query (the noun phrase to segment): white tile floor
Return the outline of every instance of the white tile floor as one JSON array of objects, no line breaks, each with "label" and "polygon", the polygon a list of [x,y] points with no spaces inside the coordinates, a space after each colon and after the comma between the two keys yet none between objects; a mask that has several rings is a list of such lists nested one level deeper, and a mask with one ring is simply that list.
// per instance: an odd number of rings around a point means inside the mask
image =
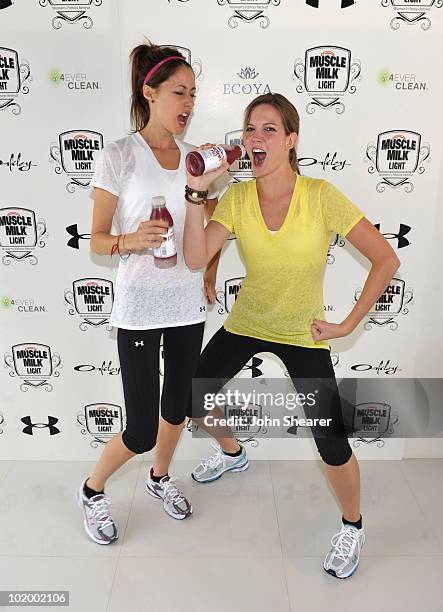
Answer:
[{"label": "white tile floor", "polygon": [[361,461],[362,509],[367,537],[357,574],[342,582],[326,574],[321,565],[331,537],[339,528],[341,515],[324,477],[321,462],[306,461],[252,462],[248,472],[226,475],[216,483],[201,486],[189,478],[192,462],[178,461],[171,472],[178,476],[194,507],[194,515],[185,521],[175,521],[164,513],[160,503],[144,492],[146,463],[130,462],[109,481],[108,491],[121,538],[109,548],[92,543],[83,532],[81,514],[74,500],[75,489],[93,465],[85,462],[0,462],[0,590],[70,590],[70,603],[69,612],[226,612],[334,612],[388,610],[407,612],[442,612],[441,588],[443,573],[443,460]]}]

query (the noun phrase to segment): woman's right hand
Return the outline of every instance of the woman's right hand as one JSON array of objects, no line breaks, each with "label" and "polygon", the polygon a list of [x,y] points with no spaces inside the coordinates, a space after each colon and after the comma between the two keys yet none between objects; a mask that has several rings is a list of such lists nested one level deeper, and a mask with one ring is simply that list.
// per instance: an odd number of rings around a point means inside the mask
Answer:
[{"label": "woman's right hand", "polygon": [[148,221],[144,221],[140,223],[136,232],[130,233],[124,235],[124,248],[131,251],[141,251],[150,248],[156,248],[160,247],[169,226],[166,221],[156,220],[152,220]]}]

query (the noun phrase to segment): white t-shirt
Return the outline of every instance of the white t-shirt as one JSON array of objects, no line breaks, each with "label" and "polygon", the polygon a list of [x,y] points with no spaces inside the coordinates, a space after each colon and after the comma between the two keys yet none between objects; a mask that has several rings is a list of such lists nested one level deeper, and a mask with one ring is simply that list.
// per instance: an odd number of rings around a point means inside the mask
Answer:
[{"label": "white t-shirt", "polygon": [[150,219],[152,197],[162,195],[166,198],[166,205],[173,219],[177,253],[177,266],[165,270],[156,267],[151,249],[134,252],[125,260],[120,259],[116,282],[114,301],[110,322],[113,326],[128,329],[150,329],[195,324],[206,320],[206,303],[202,271],[191,271],[184,262],[183,249],[183,235],[185,211],[184,189],[187,181],[185,165],[186,153],[195,148],[176,139],[181,154],[178,170],[167,170],[161,167],[151,149],[139,132],[105,145],[96,163],[96,169],[91,185],[108,191],[119,197],[114,216],[114,222],[120,234],[135,232],[141,222]]}]

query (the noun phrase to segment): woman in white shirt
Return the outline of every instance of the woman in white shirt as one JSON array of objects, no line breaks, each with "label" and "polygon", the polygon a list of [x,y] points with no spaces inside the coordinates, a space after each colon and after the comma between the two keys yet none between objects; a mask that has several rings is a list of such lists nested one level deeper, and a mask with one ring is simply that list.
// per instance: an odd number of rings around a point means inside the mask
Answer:
[{"label": "woman in white shirt", "polygon": [[[185,156],[193,147],[175,138],[184,132],[193,109],[196,88],[194,72],[183,56],[175,49],[143,43],[132,50],[132,93],[131,116],[134,133],[104,147],[91,184],[95,187],[91,249],[98,254],[109,255],[116,250],[120,256],[114,301],[110,322],[116,327],[126,411],[126,429],[108,442],[91,475],[80,484],[78,501],[83,513],[85,530],[92,540],[100,544],[109,544],[117,539],[118,532],[109,510],[109,500],[103,489],[107,479],[131,457],[156,447],[154,465],[150,468],[146,485],[147,492],[162,501],[165,511],[175,519],[184,519],[192,513],[192,506],[168,474],[169,465],[184,424],[193,375],[199,358],[206,315],[206,301],[202,271],[190,271],[183,259],[183,233],[185,213],[184,193],[186,182]],[[165,196],[167,207],[173,219],[177,253],[176,265],[168,269],[156,267],[151,249],[161,245],[167,228],[167,222],[150,220],[152,197]],[[160,399],[159,362],[160,338],[163,334],[164,382]],[[208,215],[212,213],[217,200],[208,200]],[[119,236],[110,234],[113,219],[119,231]],[[159,400],[161,404],[161,417],[159,423]]]}]

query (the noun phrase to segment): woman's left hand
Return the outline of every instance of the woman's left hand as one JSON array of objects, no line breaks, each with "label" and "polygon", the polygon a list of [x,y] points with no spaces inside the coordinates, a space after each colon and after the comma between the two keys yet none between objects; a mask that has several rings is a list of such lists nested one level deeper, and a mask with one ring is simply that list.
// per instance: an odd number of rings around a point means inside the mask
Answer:
[{"label": "woman's left hand", "polygon": [[211,274],[205,274],[204,279],[204,286],[206,298],[209,304],[214,304],[216,297],[215,277]]},{"label": "woman's left hand", "polygon": [[338,324],[329,322],[322,320],[314,319],[311,325],[311,332],[312,336],[315,341],[327,340],[335,338],[343,337],[349,334],[351,330],[347,329],[343,323]]}]

